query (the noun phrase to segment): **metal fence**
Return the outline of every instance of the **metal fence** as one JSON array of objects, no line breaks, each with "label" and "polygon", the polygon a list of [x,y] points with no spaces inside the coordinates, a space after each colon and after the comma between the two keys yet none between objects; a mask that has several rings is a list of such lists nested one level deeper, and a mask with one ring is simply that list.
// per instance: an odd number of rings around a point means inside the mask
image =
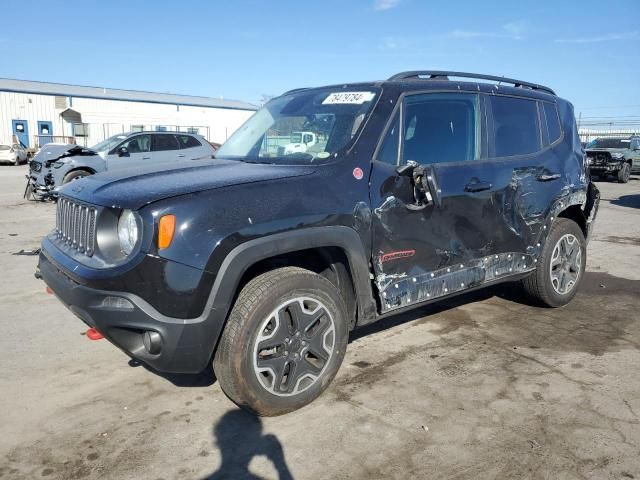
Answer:
[{"label": "metal fence", "polygon": [[578,118],[578,128],[581,141],[585,142],[589,142],[596,138],[609,137],[627,137],[640,134],[640,116],[633,115],[610,117],[612,116],[595,117],[597,116],[583,117],[581,114]]}]

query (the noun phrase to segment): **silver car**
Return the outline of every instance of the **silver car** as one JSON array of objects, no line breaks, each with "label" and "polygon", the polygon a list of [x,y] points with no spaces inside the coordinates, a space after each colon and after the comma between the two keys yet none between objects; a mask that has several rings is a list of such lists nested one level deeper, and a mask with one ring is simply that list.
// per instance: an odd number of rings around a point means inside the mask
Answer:
[{"label": "silver car", "polygon": [[51,143],[43,146],[30,163],[29,184],[28,189],[38,197],[54,196],[62,185],[77,179],[100,172],[124,169],[149,164],[149,166],[212,158],[215,150],[210,143],[201,136],[193,134],[174,132],[136,132],[112,136],[88,149],[77,145]]},{"label": "silver car", "polygon": [[0,144],[0,163],[6,163],[16,165],[22,164],[27,162],[28,155],[26,149],[22,145],[18,144],[14,144],[10,145]]}]

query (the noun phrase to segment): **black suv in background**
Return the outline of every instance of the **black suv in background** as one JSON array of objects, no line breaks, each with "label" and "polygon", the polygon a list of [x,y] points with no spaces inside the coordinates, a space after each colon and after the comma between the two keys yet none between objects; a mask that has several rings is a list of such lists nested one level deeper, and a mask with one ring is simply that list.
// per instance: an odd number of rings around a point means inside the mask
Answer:
[{"label": "black suv in background", "polygon": [[212,164],[166,169],[159,167],[99,174],[71,183],[61,190],[55,229],[44,239],[38,267],[47,285],[80,318],[134,358],[162,372],[200,372],[212,362],[222,389],[234,402],[261,415],[283,414],[311,402],[331,383],[344,357],[350,330],[404,310],[489,285],[519,279],[535,301],[550,307],[561,307],[574,297],[585,272],[586,244],[597,210],[599,191],[590,182],[571,104],[544,86],[505,78],[454,72],[415,71],[398,74],[384,81],[299,89],[275,98],[259,111],[219,149]]},{"label": "black suv in background", "polygon": [[591,174],[594,179],[601,177],[605,178],[610,175],[615,175],[619,183],[627,183],[630,179],[630,175],[640,173],[640,136],[632,136],[630,137],[608,137],[598,138],[589,143],[586,148],[587,161]]}]

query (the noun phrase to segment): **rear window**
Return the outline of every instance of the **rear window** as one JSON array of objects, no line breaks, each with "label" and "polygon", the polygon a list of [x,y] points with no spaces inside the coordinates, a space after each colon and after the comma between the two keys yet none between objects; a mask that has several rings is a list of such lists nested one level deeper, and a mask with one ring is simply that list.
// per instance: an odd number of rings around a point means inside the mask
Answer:
[{"label": "rear window", "polygon": [[557,109],[555,104],[546,102],[543,102],[544,108],[544,115],[548,134],[548,138],[549,144],[553,144],[555,142],[560,138],[561,134],[561,128],[558,114]]},{"label": "rear window", "polygon": [[540,140],[537,107],[536,102],[532,100],[511,97],[491,96],[490,101],[493,115],[494,147],[494,157],[504,157],[530,154],[540,150],[541,146]]},{"label": "rear window", "polygon": [[176,135],[177,138],[181,149],[185,149],[190,148],[197,147],[201,146],[201,143],[194,137],[187,135]]},{"label": "rear window", "polygon": [[0,145],[0,151],[4,151],[12,149],[11,148],[11,147],[6,145]]}]

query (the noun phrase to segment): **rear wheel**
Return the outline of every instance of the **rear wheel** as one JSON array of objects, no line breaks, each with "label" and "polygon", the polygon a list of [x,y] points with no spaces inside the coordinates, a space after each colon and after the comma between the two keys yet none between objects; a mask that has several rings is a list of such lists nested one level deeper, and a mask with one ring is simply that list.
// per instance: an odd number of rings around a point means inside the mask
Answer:
[{"label": "rear wheel", "polygon": [[229,317],[214,359],[214,369],[224,393],[239,406],[265,416],[280,415],[302,407],[320,395],[333,379],[343,360],[348,338],[348,322],[345,304],[335,286],[325,278],[310,271],[295,267],[286,267],[267,272],[250,281],[241,291]]},{"label": "rear wheel", "polygon": [[66,184],[72,181],[91,175],[92,174],[87,171],[83,170],[77,170],[70,172],[65,176],[63,180],[63,184]]},{"label": "rear wheel", "polygon": [[628,163],[624,163],[622,167],[618,172],[617,176],[619,184],[620,183],[628,183],[630,179],[630,175],[631,171],[630,165]]},{"label": "rear wheel", "polygon": [[576,294],[584,273],[586,262],[586,244],[582,230],[574,221],[563,218],[558,218],[553,225],[537,263],[537,269],[528,277],[522,281],[525,291],[535,301],[549,307],[559,307],[568,303]]}]

